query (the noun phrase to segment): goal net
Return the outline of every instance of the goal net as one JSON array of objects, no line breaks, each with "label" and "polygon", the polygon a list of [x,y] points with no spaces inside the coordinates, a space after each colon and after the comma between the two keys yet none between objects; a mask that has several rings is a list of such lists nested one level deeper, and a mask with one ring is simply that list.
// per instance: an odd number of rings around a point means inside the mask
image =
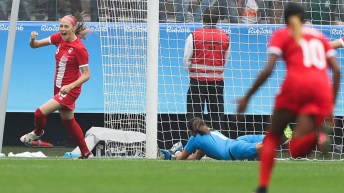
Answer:
[{"label": "goal net", "polygon": [[[235,116],[236,107],[235,100],[244,94],[256,78],[259,72],[266,65],[267,55],[267,44],[273,31],[282,26],[283,22],[283,8],[286,1],[259,1],[247,0],[245,5],[237,5],[235,1],[227,1],[217,0],[210,1],[186,0],[98,0],[98,6],[103,72],[105,127],[125,131],[132,131],[145,134],[158,132],[151,148],[170,149],[174,143],[181,141],[184,146],[190,136],[186,128],[187,105],[186,100],[189,83],[189,74],[185,71],[183,58],[186,39],[191,32],[202,26],[200,15],[206,6],[216,6],[220,11],[221,19],[217,26],[229,34],[231,51],[224,72],[224,117],[220,124],[221,128],[214,128],[229,137],[234,139],[240,136],[250,134],[264,134],[269,126],[272,109],[274,105],[274,98],[285,75],[285,68],[283,62],[279,61],[273,74],[259,91],[253,97],[243,118],[239,119]],[[339,20],[337,4],[327,4],[330,1],[316,0],[311,2],[305,1],[300,1],[307,11],[307,18],[313,27],[319,29],[328,36],[330,40],[335,40],[344,35],[344,31],[336,24]],[[332,136],[331,153],[325,156],[315,148],[308,158],[321,160],[326,159],[342,159],[343,129],[343,96],[340,92],[335,109],[336,122]],[[106,141],[112,149],[121,149],[120,153],[106,154],[132,156],[125,152],[127,144],[116,145],[117,142]],[[278,150],[277,158],[289,158],[287,146],[281,146]],[[146,152],[148,147],[147,142],[152,139],[148,139],[139,143],[135,141],[134,148],[141,148],[140,152]],[[156,77],[157,93],[147,83]],[[205,107],[203,116],[207,123],[213,123]],[[157,116],[148,117],[147,112],[155,112],[155,106]],[[156,53],[159,59],[155,62],[149,62],[151,57],[155,57]],[[159,35],[148,32],[154,28],[159,30]],[[153,74],[148,69],[156,66],[157,74]],[[339,62],[342,58],[342,50],[337,50]],[[159,16],[150,17],[152,9],[154,13],[159,12]],[[147,103],[151,98],[158,106]],[[147,120],[154,124],[147,127]],[[155,12],[150,6],[155,3]],[[157,52],[148,53],[156,48]],[[146,157],[145,153],[138,156]],[[289,123],[292,128],[295,123]]]}]

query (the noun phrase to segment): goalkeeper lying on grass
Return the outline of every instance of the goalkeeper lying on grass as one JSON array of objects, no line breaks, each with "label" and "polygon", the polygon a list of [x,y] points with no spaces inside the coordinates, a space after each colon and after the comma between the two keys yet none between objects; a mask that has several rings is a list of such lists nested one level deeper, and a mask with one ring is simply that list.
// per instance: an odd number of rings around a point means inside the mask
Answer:
[{"label": "goalkeeper lying on grass", "polygon": [[[225,136],[219,132],[208,127],[204,121],[197,117],[192,119],[188,122],[187,127],[189,131],[191,136],[186,145],[184,151],[181,142],[176,144],[169,150],[160,150],[162,154],[162,158],[167,160],[171,159],[184,160],[199,160],[206,155],[211,158],[218,160],[253,160],[258,158],[258,155],[262,147],[265,135],[247,135],[239,137],[236,139],[231,139]],[[288,126],[285,131],[286,138],[280,144],[286,144],[291,137],[291,130]]]}]

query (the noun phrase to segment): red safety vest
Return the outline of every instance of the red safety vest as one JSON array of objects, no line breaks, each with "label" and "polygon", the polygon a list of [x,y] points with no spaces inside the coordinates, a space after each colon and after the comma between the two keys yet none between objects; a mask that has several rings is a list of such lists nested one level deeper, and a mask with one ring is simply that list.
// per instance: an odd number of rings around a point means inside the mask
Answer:
[{"label": "red safety vest", "polygon": [[191,60],[191,65],[189,73],[191,78],[201,81],[219,81],[225,79],[223,74],[224,70],[224,66],[226,63],[226,53],[229,47],[229,43],[230,43],[228,35],[219,28],[200,28],[192,33],[193,37],[193,54]]}]

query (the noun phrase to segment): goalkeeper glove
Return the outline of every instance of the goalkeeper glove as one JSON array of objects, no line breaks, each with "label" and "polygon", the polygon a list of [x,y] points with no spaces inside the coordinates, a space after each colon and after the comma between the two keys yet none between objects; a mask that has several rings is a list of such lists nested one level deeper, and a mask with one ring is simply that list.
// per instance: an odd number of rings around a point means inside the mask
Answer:
[{"label": "goalkeeper glove", "polygon": [[162,153],[161,158],[164,160],[171,160],[172,155],[171,154],[168,150],[162,149],[160,149],[161,155]]},{"label": "goalkeeper glove", "polygon": [[178,142],[174,144],[171,149],[171,151],[174,155],[177,151],[182,152],[183,150],[183,146],[181,142]]},{"label": "goalkeeper glove", "polygon": [[160,153],[160,158],[164,160],[176,160],[176,156],[182,152],[178,151],[174,152],[174,153],[169,150],[161,149],[160,148],[161,155]]}]

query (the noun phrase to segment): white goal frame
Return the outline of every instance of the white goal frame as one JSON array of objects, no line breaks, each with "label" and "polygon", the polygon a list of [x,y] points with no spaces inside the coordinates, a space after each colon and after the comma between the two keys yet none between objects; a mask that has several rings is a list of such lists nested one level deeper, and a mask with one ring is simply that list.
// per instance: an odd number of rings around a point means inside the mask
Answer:
[{"label": "white goal frame", "polygon": [[[177,20],[177,8],[182,0],[166,1],[165,11],[161,11],[161,1],[155,0],[98,0],[98,2],[106,2],[111,4],[107,10],[99,10],[104,8],[98,6],[101,37],[102,51],[113,48],[104,57],[102,53],[103,66],[115,64],[111,72],[123,70],[124,74],[113,74],[111,78],[115,79],[120,75],[123,80],[127,77],[135,79],[137,74],[126,74],[126,68],[139,60],[138,65],[143,66],[144,70],[140,69],[139,73],[146,71],[141,77],[142,88],[147,92],[141,92],[140,99],[144,98],[144,102],[131,104],[137,97],[126,89],[119,90],[118,96],[112,96],[113,103],[105,103],[105,118],[109,118],[107,112],[119,115],[118,120],[125,120],[131,127],[124,128],[146,134],[144,158],[155,159],[157,155],[157,148],[168,149],[175,143],[180,141],[185,145],[190,136],[186,128],[186,95],[189,83],[189,74],[184,70],[183,52],[186,39],[191,32],[203,25],[195,19],[197,6],[194,1],[189,2],[189,8],[185,14],[186,18],[184,23]],[[225,119],[220,129],[222,133],[231,138],[235,138],[243,135],[254,134],[265,134],[270,122],[271,111],[273,107],[274,97],[285,74],[285,66],[279,61],[274,72],[263,87],[253,97],[243,120],[236,119],[235,114],[236,105],[234,101],[245,93],[256,78],[258,73],[267,62],[267,46],[271,33],[283,25],[283,16],[279,15],[283,12],[283,5],[273,10],[269,8],[269,15],[249,22],[246,17],[256,17],[253,15],[238,15],[238,23],[232,23],[232,17],[221,14],[221,20],[217,26],[230,36],[231,50],[224,72],[225,83],[224,90]],[[316,147],[309,159],[328,159],[335,160],[342,159],[344,154],[335,150],[326,158]],[[338,37],[334,30],[340,30],[335,27],[314,25],[313,27],[326,33],[332,28],[330,34],[331,41]],[[121,102],[124,97],[129,98],[129,109],[122,109],[108,110],[108,106],[116,106],[117,101]],[[280,146],[276,158],[283,158],[288,157],[288,146]],[[122,130],[114,121],[117,117],[113,116],[109,121],[105,121],[105,127]],[[128,84],[127,88],[135,87],[137,82],[122,82],[115,80],[117,85],[112,87]],[[139,51],[123,57],[126,53],[117,50],[133,52],[133,41]],[[342,97],[336,110],[337,114],[340,118],[343,114],[340,107],[343,103]],[[116,56],[120,57],[120,62],[111,63],[107,57]],[[343,136],[339,134],[334,134],[329,137],[342,140],[342,144],[337,145],[343,147]],[[131,111],[134,105],[143,105],[139,111]],[[133,2],[138,3],[128,8],[124,4]],[[168,17],[165,21],[161,15],[168,12]],[[206,111],[205,119],[207,123],[211,122]],[[343,127],[339,125],[334,128],[343,132]],[[117,69],[123,60],[124,69]],[[135,42],[142,36],[146,36],[139,43]],[[338,150],[336,142],[330,145]],[[109,90],[105,89],[104,94],[109,94]],[[108,31],[112,27],[113,35]],[[109,86],[108,81],[103,84]],[[213,6],[221,7],[215,3]],[[147,4],[140,6],[142,2]],[[105,45],[110,42],[113,45]],[[338,58],[342,58],[341,52]],[[289,123],[293,127],[295,123]],[[274,12],[272,17],[270,11]],[[102,39],[107,36],[109,32],[107,39]],[[109,14],[109,18],[104,15]]]},{"label": "white goal frame", "polygon": [[16,33],[16,27],[19,9],[20,0],[16,0],[12,2],[12,4],[10,22],[6,51],[5,62],[3,74],[3,80],[1,89],[0,110],[0,153],[2,152],[3,138],[5,123],[6,115],[6,111],[8,94],[9,84],[11,71],[13,55],[14,45]]}]

